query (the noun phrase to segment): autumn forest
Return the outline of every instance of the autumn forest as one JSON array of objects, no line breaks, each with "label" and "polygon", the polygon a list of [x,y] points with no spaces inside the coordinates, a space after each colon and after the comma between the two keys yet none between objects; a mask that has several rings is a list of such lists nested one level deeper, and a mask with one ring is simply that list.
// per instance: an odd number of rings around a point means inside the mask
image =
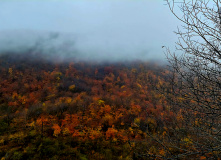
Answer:
[{"label": "autumn forest", "polygon": [[[144,159],[164,159],[169,158],[173,159],[180,158],[187,158],[181,155],[192,151],[201,153],[202,149],[195,147],[193,142],[197,137],[191,126],[199,125],[199,119],[196,112],[192,113],[197,117],[186,120],[182,108],[173,105],[171,98],[179,104],[188,103],[180,97],[171,94],[171,79],[174,75],[170,72],[166,66],[158,66],[153,63],[142,62],[108,63],[70,62],[54,63],[46,61],[40,58],[34,60],[33,57],[27,55],[22,57],[18,55],[11,56],[6,54],[1,56],[0,63],[0,154],[1,160],[8,159],[76,159],[87,160],[125,159],[129,160]],[[216,151],[205,152],[205,155],[191,154],[190,157],[205,159],[212,156],[221,154]]]}]

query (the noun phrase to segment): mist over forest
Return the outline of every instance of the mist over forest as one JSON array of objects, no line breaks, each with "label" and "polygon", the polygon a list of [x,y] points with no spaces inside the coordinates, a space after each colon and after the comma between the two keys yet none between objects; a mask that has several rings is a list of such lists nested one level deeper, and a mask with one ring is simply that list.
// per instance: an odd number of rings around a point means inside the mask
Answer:
[{"label": "mist over forest", "polygon": [[42,32],[36,31],[25,30],[21,31],[10,31],[0,32],[0,54],[15,54],[20,55],[27,54],[38,56],[42,55],[45,59],[53,61],[53,60],[62,61],[69,61],[73,60],[78,61],[94,61],[98,62],[107,61],[111,62],[128,61],[134,61],[138,60],[143,61],[160,60],[153,56],[152,55],[153,49],[149,48],[142,44],[134,44],[137,42],[115,42],[118,40],[113,40],[107,38],[107,42],[93,40],[93,39],[82,38],[82,37],[76,34],[70,33],[48,32]]},{"label": "mist over forest", "polygon": [[164,61],[165,57],[162,46],[166,46],[174,48],[175,37],[173,32],[176,28],[174,24],[178,23],[170,13],[164,3],[159,1],[146,1],[142,0],[138,1],[101,1],[94,0],[93,2],[86,0],[82,1],[67,1],[63,2],[57,1],[18,1],[0,1],[0,53],[13,53],[20,54],[30,52],[30,54],[43,54],[46,59],[59,59],[64,62],[71,59],[87,61],[131,61],[135,60],[148,61]]}]

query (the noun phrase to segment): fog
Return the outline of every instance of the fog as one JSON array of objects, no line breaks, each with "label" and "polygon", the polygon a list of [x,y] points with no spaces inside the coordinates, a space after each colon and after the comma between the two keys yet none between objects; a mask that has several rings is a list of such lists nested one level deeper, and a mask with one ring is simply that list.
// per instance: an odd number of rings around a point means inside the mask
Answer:
[{"label": "fog", "polygon": [[147,61],[158,60],[164,60],[165,56],[163,52],[162,46],[166,46],[173,49],[177,38],[173,32],[179,24],[170,12],[164,1],[142,0],[135,1],[131,0],[104,0],[90,0],[62,1],[58,0],[18,1],[10,1],[2,0],[0,3],[0,53],[15,54],[29,53],[32,54],[44,54],[46,59],[52,59],[69,60],[73,58],[78,60],[99,61],[120,61],[143,60]]}]

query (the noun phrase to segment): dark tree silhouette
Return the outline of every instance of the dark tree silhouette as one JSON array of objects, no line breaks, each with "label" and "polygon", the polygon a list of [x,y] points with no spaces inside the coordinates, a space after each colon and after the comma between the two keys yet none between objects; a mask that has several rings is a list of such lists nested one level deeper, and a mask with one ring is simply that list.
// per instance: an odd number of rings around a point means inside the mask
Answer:
[{"label": "dark tree silhouette", "polygon": [[[175,32],[178,36],[178,40],[176,44],[176,49],[179,54],[172,53],[170,49],[165,47],[171,73],[170,82],[171,89],[167,92],[166,96],[170,102],[171,109],[176,113],[181,112],[181,123],[176,125],[174,120],[174,127],[170,129],[174,136],[172,138],[168,133],[168,138],[170,141],[170,146],[177,149],[177,152],[173,152],[172,157],[176,158],[204,156],[208,158],[210,157],[217,158],[221,156],[221,75],[221,26],[220,24],[221,20],[219,15],[220,11],[220,0],[199,0],[185,1],[165,0],[170,10],[175,17],[182,22],[182,26]],[[188,144],[189,147],[184,147],[184,144]]]}]

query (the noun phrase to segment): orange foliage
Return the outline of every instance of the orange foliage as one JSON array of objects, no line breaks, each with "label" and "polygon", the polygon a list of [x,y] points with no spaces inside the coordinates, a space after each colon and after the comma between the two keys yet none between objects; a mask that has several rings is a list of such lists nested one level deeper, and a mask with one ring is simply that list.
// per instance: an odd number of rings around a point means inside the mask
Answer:
[{"label": "orange foliage", "polygon": [[[157,152],[155,147],[150,147],[152,144],[148,135],[151,134],[165,140],[166,136],[170,134],[170,128],[167,128],[163,125],[176,119],[177,126],[181,128],[183,119],[182,110],[175,113],[171,111],[165,97],[154,90],[155,86],[166,85],[162,77],[170,74],[164,71],[162,76],[159,72],[157,76],[154,70],[144,69],[149,66],[145,64],[129,68],[122,65],[110,66],[93,65],[81,63],[70,63],[69,66],[60,64],[51,67],[47,64],[49,68],[40,69],[32,67],[28,67],[18,72],[15,67],[0,67],[1,72],[0,91],[1,96],[0,98],[1,106],[7,106],[4,117],[10,123],[9,119],[11,115],[15,115],[21,119],[17,123],[23,120],[29,127],[38,128],[42,127],[42,135],[49,136],[54,138],[62,136],[66,138],[70,137],[76,141],[80,142],[93,141],[93,142],[100,141],[102,145],[106,147],[108,142],[116,144],[118,143],[126,146],[128,141],[141,142],[149,142],[150,153],[156,152],[162,156],[166,156],[166,151],[160,146]],[[185,146],[190,145],[191,140],[183,138]],[[196,125],[201,121],[197,120],[193,123]],[[184,100],[179,99],[180,103]]]},{"label": "orange foliage", "polygon": [[106,139],[110,139],[111,138],[112,139],[116,137],[118,132],[117,130],[113,128],[113,125],[112,128],[108,128],[108,130],[106,132]]}]

